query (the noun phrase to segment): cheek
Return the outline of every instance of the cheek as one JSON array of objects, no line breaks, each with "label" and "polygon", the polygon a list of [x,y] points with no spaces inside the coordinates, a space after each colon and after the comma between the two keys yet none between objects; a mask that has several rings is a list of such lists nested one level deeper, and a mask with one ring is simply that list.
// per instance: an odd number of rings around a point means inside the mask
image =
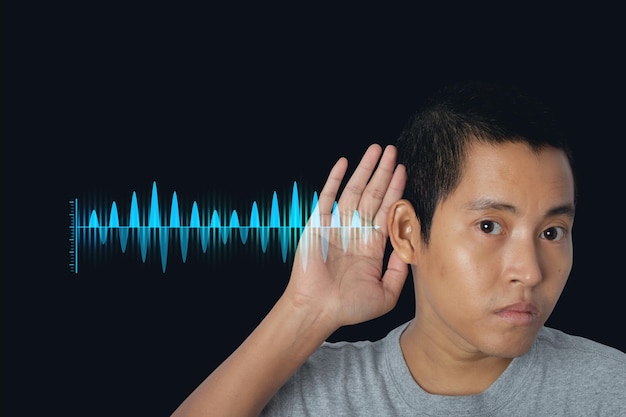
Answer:
[{"label": "cheek", "polygon": [[550,244],[546,242],[542,242],[544,246],[540,248],[542,268],[547,276],[554,277],[558,280],[565,280],[570,274],[573,264],[573,247],[571,239],[570,239],[559,245]]},{"label": "cheek", "polygon": [[567,250],[563,252],[548,253],[548,254],[544,259],[544,284],[549,294],[548,296],[556,303],[566,284],[572,268],[572,252]]},{"label": "cheek", "polygon": [[466,242],[460,238],[455,239],[446,239],[447,245],[438,245],[435,241],[429,250],[433,250],[427,260],[427,267],[424,271],[427,280],[428,290],[431,295],[437,298],[437,303],[453,311],[462,311],[468,315],[472,315],[472,311],[483,310],[485,302],[485,297],[489,294],[489,290],[497,279],[499,268],[495,259],[493,251],[484,250],[473,242]]},{"label": "cheek", "polygon": [[477,240],[473,235],[465,230],[461,230],[447,236],[443,244],[440,245],[438,260],[440,265],[441,272],[453,280],[463,282],[465,286],[473,287],[480,284],[483,279],[491,276],[499,271],[500,263],[498,262],[499,256],[492,246],[490,247]]}]

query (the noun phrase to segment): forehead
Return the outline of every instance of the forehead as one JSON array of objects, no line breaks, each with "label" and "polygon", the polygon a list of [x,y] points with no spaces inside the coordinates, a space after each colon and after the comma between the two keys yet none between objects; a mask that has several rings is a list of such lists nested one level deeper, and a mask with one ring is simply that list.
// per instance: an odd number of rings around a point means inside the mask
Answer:
[{"label": "forehead", "polygon": [[552,147],[548,147],[538,150],[533,150],[528,144],[520,142],[510,142],[499,144],[494,144],[476,141],[469,148],[465,159],[459,184],[453,194],[466,194],[467,198],[475,198],[484,194],[514,203],[520,198],[525,201],[535,199],[551,200],[562,204],[574,202],[574,180],[571,166],[564,151]]}]

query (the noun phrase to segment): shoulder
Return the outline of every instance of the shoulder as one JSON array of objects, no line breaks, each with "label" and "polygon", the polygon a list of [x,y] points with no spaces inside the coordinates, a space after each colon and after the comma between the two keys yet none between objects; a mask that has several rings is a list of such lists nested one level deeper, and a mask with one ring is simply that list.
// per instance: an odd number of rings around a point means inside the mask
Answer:
[{"label": "shoulder", "polygon": [[266,415],[273,413],[277,415],[312,415],[317,412],[321,415],[344,415],[368,415],[367,407],[375,405],[384,409],[393,409],[399,401],[392,366],[396,353],[400,351],[398,339],[403,326],[389,332],[386,337],[377,340],[326,342],[321,345],[291,377],[272,399],[266,408]]},{"label": "shoulder", "polygon": [[625,398],[626,388],[626,353],[614,348],[583,337],[571,335],[555,329],[545,328],[539,332],[536,343],[536,363],[549,377],[552,382],[575,390],[574,387],[585,387],[588,391],[618,394],[620,398]]},{"label": "shoulder", "polygon": [[385,339],[373,341],[356,341],[326,342],[321,345],[312,356],[308,359],[304,365],[304,369],[315,370],[314,373],[323,372],[321,373],[329,372],[335,374],[339,371],[344,374],[349,373],[355,373],[359,374],[366,373],[370,370],[375,370],[381,366],[386,354],[385,345]]},{"label": "shoulder", "polygon": [[626,366],[626,353],[614,348],[583,337],[568,334],[562,331],[548,327],[544,327],[539,333],[537,338],[537,342],[540,352],[551,355],[557,354],[563,360],[578,360],[583,359],[597,363],[602,362],[613,366],[622,367]]},{"label": "shoulder", "polygon": [[307,363],[314,365],[319,362],[333,363],[333,366],[342,365],[354,367],[380,367],[390,360],[402,355],[399,346],[399,342],[400,336],[408,324],[408,322],[400,325],[388,332],[386,336],[380,339],[374,340],[327,342],[323,343],[309,359]]},{"label": "shoulder", "polygon": [[545,397],[551,406],[563,410],[568,410],[567,415],[623,415],[626,402],[626,353],[614,348],[583,337],[571,335],[555,329],[544,327],[538,335],[534,349],[532,370],[530,378],[542,392],[536,395]]}]

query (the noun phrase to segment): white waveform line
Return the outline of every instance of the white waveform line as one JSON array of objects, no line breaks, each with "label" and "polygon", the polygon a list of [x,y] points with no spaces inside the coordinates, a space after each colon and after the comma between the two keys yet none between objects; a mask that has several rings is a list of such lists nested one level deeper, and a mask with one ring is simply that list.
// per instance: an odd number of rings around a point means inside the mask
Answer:
[{"label": "white waveform line", "polygon": [[[316,250],[321,250],[323,262],[327,262],[331,237],[331,231],[335,230],[340,234],[341,246],[344,253],[347,253],[350,243],[351,237],[356,238],[358,231],[360,241],[367,245],[372,234],[381,227],[377,225],[367,226],[362,225],[359,213],[355,210],[348,226],[341,225],[341,220],[337,205],[335,205],[331,214],[331,221],[329,226],[323,226],[321,223],[321,218],[317,205],[309,219],[309,223],[304,229],[300,239],[300,255],[302,262],[303,270],[306,271],[309,258],[309,254]],[[321,243],[319,249],[317,242]],[[317,230],[317,234],[311,233]]]}]

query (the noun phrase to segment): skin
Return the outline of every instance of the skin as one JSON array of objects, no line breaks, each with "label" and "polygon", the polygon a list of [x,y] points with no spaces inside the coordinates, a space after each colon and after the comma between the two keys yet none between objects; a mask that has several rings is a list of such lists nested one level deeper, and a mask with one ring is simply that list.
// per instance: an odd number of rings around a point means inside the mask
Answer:
[{"label": "skin", "polygon": [[[401,338],[401,347],[414,378],[426,390],[434,394],[465,395],[482,392],[498,377],[514,357],[522,355],[530,348],[538,332],[553,310],[569,276],[573,260],[572,234],[574,207],[574,182],[570,166],[564,153],[551,147],[535,153],[524,143],[510,143],[498,145],[475,142],[468,155],[461,182],[449,197],[437,206],[433,219],[430,242],[426,246],[419,236],[419,223],[411,206],[405,199],[397,202],[390,217],[391,240],[397,253],[410,264],[415,278],[416,316]],[[512,308],[501,310],[515,303],[523,303]]]},{"label": "skin", "polygon": [[[338,193],[347,169],[347,160],[341,158],[332,169],[319,197],[317,214],[321,226],[330,226],[333,203],[336,199],[343,224],[348,224],[355,210],[359,212],[363,225],[377,225],[377,229],[368,229],[368,239],[353,233],[346,249],[342,246],[341,234],[316,227],[306,227],[296,253],[289,283],[278,301],[251,335],[183,401],[172,416],[256,416],[281,386],[332,333],[342,326],[367,321],[385,314],[395,307],[411,265],[415,282],[416,315],[401,338],[401,347],[412,376],[426,391],[450,395],[466,395],[484,390],[500,375],[513,358],[528,350],[541,326],[550,314],[564,286],[572,264],[573,178],[565,156],[559,151],[547,149],[536,154],[522,144],[487,145],[478,142],[470,151],[462,180],[455,191],[435,209],[429,246],[421,240],[418,221],[410,203],[401,199],[406,181],[406,171],[402,165],[396,165],[396,148],[390,145],[384,150],[376,144],[369,147],[338,198]],[[501,309],[519,301],[526,310],[532,302],[533,314]],[[388,238],[394,249],[383,271],[383,262]],[[329,240],[327,259],[323,258],[320,241]],[[554,234],[559,240],[545,239]]]}]

